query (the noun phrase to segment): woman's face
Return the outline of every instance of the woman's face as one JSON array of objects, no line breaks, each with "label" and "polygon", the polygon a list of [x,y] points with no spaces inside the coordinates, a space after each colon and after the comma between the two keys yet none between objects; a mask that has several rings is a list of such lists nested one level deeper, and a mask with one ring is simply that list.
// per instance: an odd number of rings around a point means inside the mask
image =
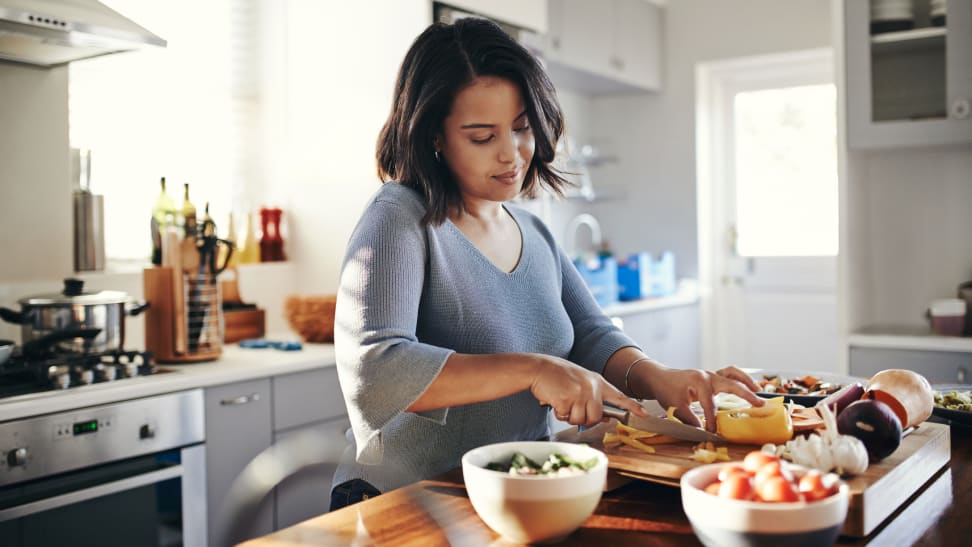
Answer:
[{"label": "woman's face", "polygon": [[464,202],[481,201],[505,202],[517,196],[521,191],[526,173],[534,156],[535,142],[519,87],[507,79],[484,75],[458,93],[437,139],[442,159],[454,177]]}]

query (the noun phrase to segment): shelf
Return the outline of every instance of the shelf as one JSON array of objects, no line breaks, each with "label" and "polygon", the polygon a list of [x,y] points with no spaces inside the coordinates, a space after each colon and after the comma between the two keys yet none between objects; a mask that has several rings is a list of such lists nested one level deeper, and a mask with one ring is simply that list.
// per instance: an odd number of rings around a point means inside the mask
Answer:
[{"label": "shelf", "polygon": [[848,336],[848,344],[853,347],[923,350],[959,352],[972,352],[972,337],[944,336],[935,333],[926,327],[910,326],[873,326],[860,329]]},{"label": "shelf", "polygon": [[876,55],[899,53],[905,51],[912,51],[924,49],[945,48],[946,32],[946,27],[924,27],[910,30],[884,33],[872,35],[870,39],[872,46],[872,53]]}]

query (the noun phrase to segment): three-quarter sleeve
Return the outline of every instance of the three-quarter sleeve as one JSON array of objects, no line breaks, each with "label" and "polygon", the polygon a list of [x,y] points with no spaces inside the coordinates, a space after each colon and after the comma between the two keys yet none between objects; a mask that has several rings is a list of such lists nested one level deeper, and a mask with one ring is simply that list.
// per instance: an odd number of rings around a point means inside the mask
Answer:
[{"label": "three-quarter sleeve", "polygon": [[562,297],[563,303],[573,325],[574,331],[574,344],[570,354],[569,360],[595,372],[602,373],[609,358],[620,348],[638,345],[612,323],[610,319],[604,312],[591,293],[579,272],[563,251],[558,248],[558,254],[563,278]]},{"label": "three-quarter sleeve", "polygon": [[[338,373],[357,447],[356,460],[363,464],[378,464],[383,458],[381,429],[420,397],[440,372],[452,350],[419,342],[416,336],[416,324],[426,271],[427,243],[420,212],[412,211],[409,203],[400,204],[378,199],[371,203],[354,230],[347,248],[339,284],[335,322],[335,346]],[[445,421],[447,408],[417,414],[440,423]]]}]

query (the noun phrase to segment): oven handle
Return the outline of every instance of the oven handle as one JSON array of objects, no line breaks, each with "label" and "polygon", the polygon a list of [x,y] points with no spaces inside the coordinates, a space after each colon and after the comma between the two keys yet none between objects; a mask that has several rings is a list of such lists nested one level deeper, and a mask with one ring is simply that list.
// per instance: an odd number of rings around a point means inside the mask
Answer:
[{"label": "oven handle", "polygon": [[184,473],[183,465],[174,465],[165,468],[95,486],[0,510],[0,522],[19,518],[76,503],[102,497],[179,477]]}]

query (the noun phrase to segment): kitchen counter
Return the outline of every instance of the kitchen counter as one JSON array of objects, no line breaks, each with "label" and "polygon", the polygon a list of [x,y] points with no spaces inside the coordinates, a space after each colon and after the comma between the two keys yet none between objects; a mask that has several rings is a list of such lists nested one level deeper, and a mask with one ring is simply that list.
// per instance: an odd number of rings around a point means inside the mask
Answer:
[{"label": "kitchen counter", "polygon": [[157,366],[172,371],[153,375],[68,389],[64,391],[48,391],[0,399],[0,421],[4,421],[137,398],[190,389],[274,376],[335,365],[333,344],[304,344],[301,351],[282,351],[271,349],[243,349],[236,345],[224,347],[222,357],[216,361],[182,365],[162,364]]},{"label": "kitchen counter", "polygon": [[602,308],[606,315],[614,317],[623,317],[629,315],[682,306],[693,305],[699,301],[699,292],[698,283],[693,280],[684,279],[679,281],[676,292],[668,296],[647,298],[631,301],[620,301]]},{"label": "kitchen counter", "polygon": [[[267,536],[246,542],[245,547],[294,547],[302,545],[365,544],[422,545],[488,545],[499,539],[479,518],[467,498],[460,469],[431,480],[427,480],[309,520]],[[868,538],[856,539],[840,536],[837,545],[964,545],[972,533],[972,520],[967,517],[972,499],[972,428],[953,424],[951,435],[951,462],[906,505]],[[594,513],[581,528],[558,545],[700,545],[682,510],[679,488],[634,480],[605,494]]]}]

